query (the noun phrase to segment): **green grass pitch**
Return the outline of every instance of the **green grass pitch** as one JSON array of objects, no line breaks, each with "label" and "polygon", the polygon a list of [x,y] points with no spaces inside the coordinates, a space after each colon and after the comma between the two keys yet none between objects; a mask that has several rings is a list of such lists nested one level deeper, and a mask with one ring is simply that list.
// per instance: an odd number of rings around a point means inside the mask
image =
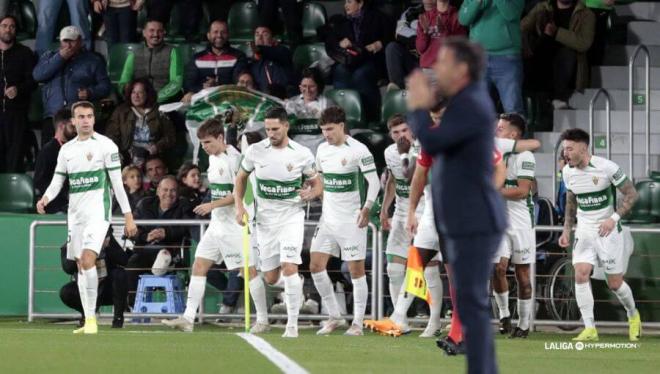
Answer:
[{"label": "green grass pitch", "polygon": [[[158,326],[145,326],[129,325],[120,330],[101,325],[98,336],[84,336],[72,335],[72,325],[57,325],[44,322],[28,323],[2,319],[0,323],[0,373],[205,373],[210,372],[237,373],[278,373],[279,369],[236,334],[242,329],[208,325],[198,326],[193,334],[180,333]],[[465,373],[464,357],[446,357],[435,347],[434,340],[417,338],[418,332],[399,338],[382,337],[369,332],[363,337],[344,337],[339,332],[332,336],[318,337],[314,335],[315,330],[302,329],[299,339],[281,339],[282,328],[274,328],[272,332],[261,336],[278,350],[312,373]],[[547,349],[551,343],[569,342],[574,335],[543,333],[535,333],[525,340],[509,340],[498,336],[496,341],[498,362],[502,373],[550,373],[554,374],[585,373],[660,373],[660,336],[643,337],[635,349],[611,349],[555,350]],[[627,343],[626,336],[601,334],[600,343]]]}]

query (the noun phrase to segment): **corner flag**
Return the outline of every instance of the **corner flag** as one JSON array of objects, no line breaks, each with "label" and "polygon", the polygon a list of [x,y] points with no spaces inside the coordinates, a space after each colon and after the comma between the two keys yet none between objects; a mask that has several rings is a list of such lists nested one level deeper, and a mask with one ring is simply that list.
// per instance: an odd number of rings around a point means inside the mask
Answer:
[{"label": "corner flag", "polygon": [[410,246],[408,251],[407,270],[406,269],[405,287],[405,291],[426,301],[430,304],[432,304],[431,297],[424,276],[424,269],[420,254],[415,246]]}]

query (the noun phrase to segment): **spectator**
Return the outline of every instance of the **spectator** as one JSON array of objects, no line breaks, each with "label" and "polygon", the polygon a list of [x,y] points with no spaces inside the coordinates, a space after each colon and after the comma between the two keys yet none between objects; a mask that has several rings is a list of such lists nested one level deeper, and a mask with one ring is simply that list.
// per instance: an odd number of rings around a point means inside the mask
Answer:
[{"label": "spectator", "polygon": [[419,64],[422,69],[431,69],[435,61],[444,38],[452,36],[462,36],[467,35],[467,29],[458,22],[458,11],[454,6],[450,5],[449,0],[437,0],[436,6],[420,15],[417,27],[416,48],[420,56],[420,60]]},{"label": "spectator", "polygon": [[186,66],[183,85],[186,92],[182,101],[186,102],[190,102],[193,94],[204,88],[208,88],[221,85],[232,84],[237,82],[238,74],[247,69],[247,60],[244,53],[230,46],[228,27],[227,23],[222,21],[213,21],[209,27],[207,37],[209,44],[207,49],[194,55],[193,59]]},{"label": "spectator", "polygon": [[180,168],[177,174],[177,180],[179,183],[179,195],[181,199],[185,201],[190,210],[192,216],[192,209],[201,204],[206,194],[206,190],[202,183],[200,170],[198,166],[190,162],[185,162]]},{"label": "spectator", "polygon": [[524,4],[524,0],[494,0],[490,1],[474,0],[465,0],[461,6],[459,13],[459,22],[470,29],[469,36],[471,41],[478,43],[483,47],[486,53],[486,65],[485,78],[487,82],[495,87],[502,105],[505,112],[524,113],[522,94],[523,69],[521,55],[521,41],[520,20]]},{"label": "spectator", "polygon": [[289,132],[291,133],[294,140],[307,147],[315,154],[317,148],[324,140],[318,125],[318,120],[322,112],[328,107],[335,105],[333,101],[322,95],[325,86],[321,75],[318,70],[311,68],[305,68],[302,72],[302,79],[299,87],[301,94],[291,98],[285,102],[285,108],[288,114],[296,117],[295,121],[292,121]]},{"label": "spectator", "polygon": [[254,79],[252,75],[249,71],[246,70],[238,74],[237,86],[246,88],[256,90]]},{"label": "spectator", "polygon": [[[112,328],[122,328],[123,326],[128,292],[125,266],[132,251],[124,250],[112,235],[112,227],[107,234],[100,254],[96,262],[97,271],[99,275],[98,294],[96,303],[97,307],[104,305],[113,305],[113,315]],[[75,261],[67,258],[67,244],[61,246],[61,262],[64,272],[72,276],[72,280],[60,289],[60,298],[65,305],[83,314],[83,312],[77,280],[78,267]]]},{"label": "spectator", "polygon": [[147,78],[158,93],[157,102],[160,104],[170,102],[179,98],[182,93],[183,73],[183,63],[178,49],[171,45],[164,42],[165,29],[162,22],[155,20],[149,20],[145,23],[142,34],[144,39],[144,44],[136,48],[129,54],[123,67],[119,84],[121,89],[134,78]]},{"label": "spectator", "polygon": [[[141,169],[134,165],[127,165],[122,170],[122,180],[132,211],[135,211],[140,200],[145,197],[150,196],[148,192],[144,190],[144,187],[142,183],[142,176]],[[121,211],[119,205],[115,200],[113,204],[113,215],[121,215]]]},{"label": "spectator", "polygon": [[[56,165],[59,152],[63,144],[76,137],[76,130],[71,121],[71,111],[67,109],[61,109],[53,116],[54,137],[43,146],[36,159],[33,181],[35,200],[40,200],[52,180]],[[62,213],[66,214],[68,206],[68,184],[64,183],[62,191],[55,199],[48,204],[45,209],[47,214]]]},{"label": "spectator", "polygon": [[109,46],[116,43],[132,43],[136,41],[137,19],[137,14],[144,4],[144,0],[91,0],[93,5],[94,12],[103,15],[103,21],[105,28],[105,39]]},{"label": "spectator", "polygon": [[526,76],[531,87],[541,91],[547,91],[552,92],[552,102],[555,109],[563,109],[568,107],[567,101],[574,89],[582,90],[589,85],[589,64],[587,53],[594,39],[595,23],[595,17],[592,11],[587,8],[584,3],[573,0],[550,0],[538,4],[522,19],[521,26],[525,41],[525,53],[530,56],[527,66],[528,70]]},{"label": "spectator", "polygon": [[[83,46],[80,30],[75,26],[67,26],[60,31],[60,49],[42,54],[33,72],[34,79],[38,82],[43,83],[42,92],[42,98],[44,110],[44,118],[42,130],[42,144],[53,136],[52,116],[60,109],[67,108],[72,104],[81,100],[96,101],[110,95],[111,85],[103,58],[96,54],[87,50]],[[48,1],[43,1],[39,4],[48,3]]]},{"label": "spectator", "polygon": [[333,73],[333,84],[336,89],[353,89],[359,91],[368,122],[378,120],[380,103],[380,92],[377,84],[384,62],[384,48],[391,38],[390,25],[385,21],[387,17],[374,9],[365,7],[364,0],[346,0],[344,7],[346,13],[345,16],[333,16],[330,20],[330,31],[327,35],[325,42],[328,55],[336,61]]},{"label": "spectator", "polygon": [[163,160],[158,156],[149,156],[146,160],[144,166],[146,178],[143,181],[144,190],[150,193],[155,193],[157,187],[162,178],[167,175],[169,171]]},{"label": "spectator", "polygon": [[27,116],[32,91],[37,87],[32,77],[32,70],[37,59],[29,48],[16,41],[16,19],[11,16],[5,16],[0,19],[0,92],[3,92],[2,107],[0,114],[0,173],[16,173],[23,172],[24,167],[23,163],[25,152],[25,137],[27,126]]},{"label": "spectator", "polygon": [[155,90],[146,78],[139,78],[134,80],[125,87],[124,95],[129,100],[116,108],[111,117],[105,134],[117,144],[124,164],[133,164],[139,167],[143,166],[148,156],[158,155],[163,156],[175,145],[176,140],[174,127],[168,118],[159,112],[156,103],[157,98]]},{"label": "spectator", "polygon": [[[138,226],[138,233],[135,242],[134,252],[130,257],[126,266],[127,272],[130,306],[134,303],[139,275],[147,273],[147,271],[138,269],[151,268],[160,251],[164,249],[169,252],[175,263],[183,260],[179,252],[187,237],[188,227],[173,224],[160,226]],[[187,218],[185,205],[178,199],[178,186],[175,176],[165,175],[158,184],[156,196],[143,198],[138,205],[136,212],[136,219],[149,220],[174,220]]]},{"label": "spectator", "polygon": [[416,48],[417,26],[419,16],[426,11],[429,11],[435,7],[436,0],[422,0],[422,4],[417,4],[410,7],[405,10],[398,21],[396,27],[395,41],[388,43],[385,50],[387,71],[389,82],[387,90],[397,90],[405,87],[405,77],[416,68],[419,66],[419,57]]},{"label": "spectator", "polygon": [[251,72],[256,84],[257,91],[268,92],[270,87],[274,86],[278,86],[290,93],[295,93],[293,63],[291,50],[285,46],[278,43],[273,37],[271,29],[265,26],[260,26],[255,29],[255,37],[254,41],[251,45],[253,52],[253,61],[251,65]]},{"label": "spectator", "polygon": [[179,5],[177,11],[179,14],[179,31],[188,43],[199,41],[199,26],[201,22],[203,14],[202,9],[201,0],[152,0],[148,3],[147,12],[147,18],[160,21],[164,25],[169,24],[172,11],[177,1]]},{"label": "spectator", "polygon": [[[65,0],[42,0],[37,2],[37,30],[35,46],[35,50],[39,56],[50,49],[58,22],[58,16]],[[92,52],[93,48],[91,30],[91,26],[89,21],[90,11],[90,5],[88,0],[66,0],[70,18],[71,24],[77,28],[79,38],[82,35],[86,49]],[[62,34],[60,34],[60,43],[62,40]]]},{"label": "spectator", "polygon": [[608,24],[613,13],[615,3],[628,3],[633,1],[625,0],[621,0],[617,1],[613,0],[586,0],[585,3],[588,8],[594,13],[595,19],[595,26],[594,39],[588,54],[589,63],[591,66],[602,65],[609,32],[608,28]]},{"label": "spectator", "polygon": [[285,26],[289,41],[289,45],[293,48],[302,42],[302,16],[301,1],[297,0],[258,0],[258,6],[260,18],[269,29],[279,34],[283,32],[282,28],[278,27],[281,23],[279,16],[278,8],[281,8]]}]

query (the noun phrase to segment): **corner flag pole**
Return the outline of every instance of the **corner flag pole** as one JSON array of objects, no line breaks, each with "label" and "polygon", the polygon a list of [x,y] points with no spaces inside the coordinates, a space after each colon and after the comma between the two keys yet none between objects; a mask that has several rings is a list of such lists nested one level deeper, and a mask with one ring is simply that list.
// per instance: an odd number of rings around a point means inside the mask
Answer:
[{"label": "corner flag pole", "polygon": [[250,276],[249,269],[249,257],[250,237],[248,221],[248,216],[246,213],[243,217],[243,258],[244,262],[243,269],[244,291],[244,310],[245,328],[245,332],[248,333],[250,329],[250,314],[250,301],[249,280]]}]

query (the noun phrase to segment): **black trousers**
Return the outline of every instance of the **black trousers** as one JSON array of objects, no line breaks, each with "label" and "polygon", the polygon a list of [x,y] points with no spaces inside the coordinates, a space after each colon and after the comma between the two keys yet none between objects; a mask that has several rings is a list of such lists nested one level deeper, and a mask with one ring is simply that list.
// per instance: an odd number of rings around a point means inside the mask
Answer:
[{"label": "black trousers", "polygon": [[574,89],[577,69],[577,52],[564,46],[557,46],[556,43],[544,43],[535,49],[533,57],[525,62],[525,77],[527,87],[535,91],[546,92],[552,92],[552,98],[567,101]]},{"label": "black trousers", "polygon": [[25,148],[24,144],[26,139],[27,115],[21,112],[5,112],[0,114],[0,173],[20,173],[24,171],[24,164]]},{"label": "black trousers", "polygon": [[279,18],[278,8],[281,8],[284,19],[284,24],[290,40],[290,44],[294,46],[302,43],[302,14],[301,3],[296,0],[260,0],[258,6],[261,20],[276,34],[281,34],[283,30]]},{"label": "black trousers", "polygon": [[[123,318],[123,314],[126,308],[128,288],[127,289],[126,271],[122,268],[117,268],[109,271],[108,276],[100,281],[99,286],[99,292],[97,298],[97,306],[108,305],[113,305],[115,318]],[[84,315],[77,283],[72,281],[63,286],[60,290],[60,298],[66,306],[79,312]]]}]

